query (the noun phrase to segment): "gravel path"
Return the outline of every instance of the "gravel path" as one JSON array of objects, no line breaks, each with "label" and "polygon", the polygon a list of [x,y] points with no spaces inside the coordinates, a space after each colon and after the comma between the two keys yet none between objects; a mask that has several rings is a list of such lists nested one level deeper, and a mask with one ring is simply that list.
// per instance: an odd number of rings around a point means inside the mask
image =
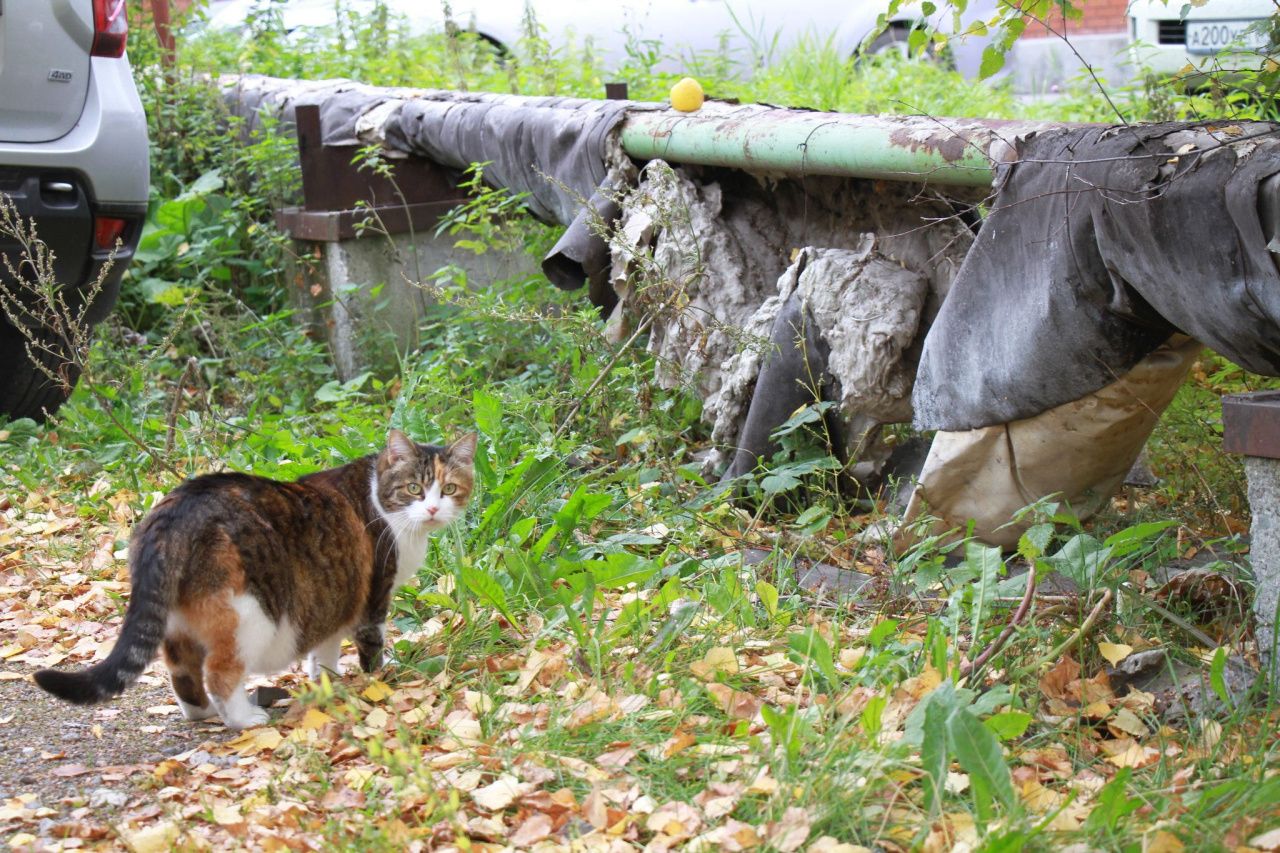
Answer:
[{"label": "gravel path", "polygon": [[[176,713],[148,714],[146,709],[173,705],[172,694],[161,676],[149,674],[116,700],[94,707],[74,706],[46,694],[29,679],[0,681],[0,802],[34,793],[40,805],[54,810],[53,821],[88,806],[92,819],[107,820],[122,807],[155,786],[151,766],[212,738],[223,739],[229,735],[218,722],[191,724]],[[32,667],[20,669],[30,675]]]}]

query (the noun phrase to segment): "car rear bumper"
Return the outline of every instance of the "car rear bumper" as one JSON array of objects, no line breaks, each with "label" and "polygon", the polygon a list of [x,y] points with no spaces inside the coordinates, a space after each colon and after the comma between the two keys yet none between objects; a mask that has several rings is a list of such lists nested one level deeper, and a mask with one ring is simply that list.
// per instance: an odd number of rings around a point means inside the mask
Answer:
[{"label": "car rear bumper", "polygon": [[80,121],[63,137],[49,142],[33,143],[0,143],[0,166],[58,169],[80,173],[94,205],[147,205],[149,189],[149,151],[146,120],[127,60],[95,57],[91,61],[91,84]]},{"label": "car rear bumper", "polygon": [[[23,220],[35,220],[38,236],[55,254],[54,273],[58,282],[71,287],[82,297],[88,294],[101,276],[103,282],[85,318],[94,324],[106,317],[117,298],[121,279],[141,235],[149,195],[149,150],[146,121],[127,60],[93,57],[89,92],[80,121],[65,136],[47,143],[0,143],[0,191],[10,197]],[[15,267],[22,249],[15,242],[0,237],[0,250]],[[110,224],[114,219],[116,231],[105,231],[101,246],[96,235]],[[0,263],[0,282],[13,278]]]}]

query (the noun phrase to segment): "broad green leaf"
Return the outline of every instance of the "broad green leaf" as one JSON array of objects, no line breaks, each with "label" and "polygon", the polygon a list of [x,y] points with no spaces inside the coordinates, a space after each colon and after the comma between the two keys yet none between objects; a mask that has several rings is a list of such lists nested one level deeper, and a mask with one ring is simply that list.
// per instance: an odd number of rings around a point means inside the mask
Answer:
[{"label": "broad green leaf", "polygon": [[983,721],[983,725],[989,729],[1001,740],[1008,740],[1019,737],[1024,734],[1032,719],[1031,715],[1021,711],[1007,711],[991,716]]},{"label": "broad green leaf", "polygon": [[1017,804],[1009,769],[1004,760],[1000,744],[994,733],[967,710],[958,707],[948,716],[948,735],[956,759],[968,774],[977,795],[981,787],[1007,808],[1012,808]]},{"label": "broad green leaf", "polygon": [[954,694],[948,681],[927,696],[922,730],[921,757],[924,773],[923,783],[926,808],[930,815],[935,815],[941,810],[943,793],[950,761],[948,742],[947,716],[954,710]]},{"label": "broad green leaf", "polygon": [[1027,560],[1032,561],[1041,556],[1046,552],[1052,538],[1054,527],[1051,523],[1046,522],[1033,525],[1020,538],[1017,549],[1020,556]]},{"label": "broad green leaf", "polygon": [[1108,537],[1103,544],[1111,550],[1113,557],[1117,558],[1122,557],[1141,549],[1147,541],[1168,529],[1177,526],[1178,522],[1171,520],[1142,523],[1128,527]]},{"label": "broad green leaf", "polygon": [[777,588],[767,581],[761,580],[757,582],[755,589],[761,602],[771,619],[776,616],[778,609],[779,594]]},{"label": "broad green leaf", "polygon": [[1094,806],[1085,822],[1084,827],[1086,831],[1113,831],[1119,828],[1120,822],[1127,816],[1142,806],[1142,800],[1138,798],[1129,798],[1125,791],[1131,776],[1131,769],[1126,767],[1119,770],[1113,779],[1103,786],[1098,792],[1094,800]]},{"label": "broad green leaf", "polygon": [[873,648],[879,648],[884,642],[895,634],[899,627],[899,621],[887,617],[875,625],[869,633],[866,641],[869,646]]},{"label": "broad green leaf", "polygon": [[1227,648],[1220,647],[1215,651],[1210,668],[1210,686],[1215,694],[1227,708],[1231,708],[1233,703],[1225,681],[1225,671],[1227,659]]},{"label": "broad green leaf", "polygon": [[788,644],[798,663],[810,665],[815,668],[832,687],[837,686],[840,682],[834,663],[831,647],[823,637],[812,627],[801,633],[793,633],[788,638]]},{"label": "broad green leaf", "polygon": [[1078,534],[1070,539],[1055,553],[1045,558],[1045,562],[1067,577],[1082,589],[1093,589],[1099,581],[1098,574],[1111,557],[1111,549],[1088,534]]},{"label": "broad green leaf", "polygon": [[860,716],[860,723],[861,727],[868,738],[877,738],[881,730],[883,713],[887,705],[887,697],[880,695],[872,697],[865,706]]},{"label": "broad green leaf", "polygon": [[513,626],[517,621],[509,609],[505,592],[502,587],[493,577],[482,571],[465,566],[460,568],[461,580],[467,588],[482,601],[498,610]]},{"label": "broad green leaf", "polygon": [[495,438],[500,435],[503,410],[502,401],[497,397],[487,393],[481,389],[476,389],[473,393],[473,401],[475,423],[478,430],[491,438]]},{"label": "broad green leaf", "polygon": [[984,48],[980,65],[979,74],[979,79],[986,79],[1000,71],[1005,63],[1005,52],[993,44],[990,44]]}]

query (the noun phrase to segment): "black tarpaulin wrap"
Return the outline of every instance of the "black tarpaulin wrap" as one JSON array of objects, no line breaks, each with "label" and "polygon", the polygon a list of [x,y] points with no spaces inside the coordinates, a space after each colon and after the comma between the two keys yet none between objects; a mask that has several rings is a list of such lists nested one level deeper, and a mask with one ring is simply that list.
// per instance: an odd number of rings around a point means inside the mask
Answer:
[{"label": "black tarpaulin wrap", "polygon": [[1037,134],[1022,143],[1018,161],[1003,172],[992,207],[925,341],[913,395],[917,429],[965,430],[1023,419],[1097,391],[1130,369],[1178,330],[1190,335],[1251,371],[1280,376],[1280,280],[1260,211],[1260,186],[1280,169],[1280,125],[1243,123],[1227,126],[1177,124],[1064,130]]},{"label": "black tarpaulin wrap", "polygon": [[485,173],[490,182],[511,191],[528,193],[526,204],[532,214],[545,221],[569,225],[579,213],[584,202],[593,195],[608,175],[608,148],[614,128],[624,118],[630,102],[559,98],[515,98],[482,94],[451,93],[451,99],[417,99],[406,101],[384,126],[387,145],[453,168],[463,169],[473,163],[486,162]]},{"label": "black tarpaulin wrap", "polygon": [[[563,288],[577,288],[591,276],[594,300],[608,260],[607,244],[589,227],[592,220],[611,221],[619,212],[602,187],[621,166],[629,167],[613,132],[629,110],[654,109],[631,102],[371,87],[348,81],[293,81],[250,75],[240,78],[226,94],[234,112],[250,119],[250,126],[256,126],[259,111],[273,112],[290,125],[298,105],[313,104],[319,108],[321,130],[326,145],[353,145],[377,141],[390,151],[424,158],[448,168],[464,170],[474,163],[483,163],[486,183],[525,195],[525,206],[539,220],[571,226],[547,259],[548,278]],[[583,210],[590,199],[592,211]],[[601,292],[598,302],[610,296]]]}]

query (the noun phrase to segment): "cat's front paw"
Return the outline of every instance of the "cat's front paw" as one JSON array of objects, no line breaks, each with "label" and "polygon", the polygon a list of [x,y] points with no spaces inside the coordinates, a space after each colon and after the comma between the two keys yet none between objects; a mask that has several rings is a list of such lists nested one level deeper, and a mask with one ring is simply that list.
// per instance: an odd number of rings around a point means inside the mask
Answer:
[{"label": "cat's front paw", "polygon": [[383,651],[381,647],[377,647],[367,650],[363,648],[359,649],[359,657],[362,670],[366,673],[372,673],[380,669],[383,663]]},{"label": "cat's front paw", "polygon": [[336,659],[329,661],[321,661],[313,654],[308,657],[305,666],[307,677],[313,681],[319,681],[322,674],[327,671],[332,678],[341,676],[341,669]]},{"label": "cat's front paw", "polygon": [[241,730],[263,726],[268,723],[270,716],[266,708],[253,707],[238,714],[229,715],[222,720],[224,724],[228,729]]}]

